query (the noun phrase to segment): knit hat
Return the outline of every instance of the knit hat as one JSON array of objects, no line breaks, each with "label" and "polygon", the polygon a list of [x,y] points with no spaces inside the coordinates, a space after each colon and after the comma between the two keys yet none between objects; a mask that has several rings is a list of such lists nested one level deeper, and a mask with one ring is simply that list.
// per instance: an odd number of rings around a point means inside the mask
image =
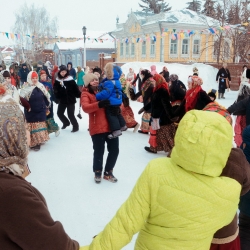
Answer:
[{"label": "knit hat", "polygon": [[40,76],[44,74],[46,74],[47,76],[46,71],[42,70],[41,70],[39,74],[40,74]]},{"label": "knit hat", "polygon": [[38,76],[37,72],[33,71],[31,75],[31,79],[36,78],[38,78]]},{"label": "knit hat", "polygon": [[172,82],[176,81],[177,79],[178,81],[178,75],[174,74],[172,74],[169,76],[169,80]]},{"label": "knit hat", "polygon": [[7,70],[3,72],[3,76],[4,78],[7,77],[11,77],[9,71],[8,72]]},{"label": "knit hat", "polygon": [[198,68],[196,67],[193,68],[193,73],[198,75],[199,73]]},{"label": "knit hat", "polygon": [[59,68],[60,71],[64,71],[64,70],[68,71],[67,67],[65,65],[61,65]]},{"label": "knit hat", "polygon": [[87,73],[89,74],[85,74],[83,77],[83,79],[85,87],[88,87],[89,83],[95,79],[99,81],[98,76],[92,73]]}]

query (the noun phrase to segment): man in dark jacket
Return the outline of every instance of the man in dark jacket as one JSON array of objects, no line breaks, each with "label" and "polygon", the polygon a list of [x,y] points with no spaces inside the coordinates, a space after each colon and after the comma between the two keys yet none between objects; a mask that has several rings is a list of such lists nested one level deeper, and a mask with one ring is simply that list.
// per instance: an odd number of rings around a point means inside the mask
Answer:
[{"label": "man in dark jacket", "polygon": [[26,63],[22,64],[22,68],[19,70],[18,75],[20,78],[20,88],[26,81],[27,83],[27,78],[29,71],[29,69],[28,69],[26,64],[24,64]]},{"label": "man in dark jacket", "polygon": [[227,64],[225,63],[224,62],[222,67],[218,72],[216,77],[216,81],[217,81],[219,85],[218,92],[218,96],[219,100],[220,98],[225,99],[224,95],[226,87],[228,89],[230,88],[231,78],[229,70],[227,68]]},{"label": "man in dark jacket", "polygon": [[74,80],[76,80],[76,72],[74,68],[73,67],[72,62],[68,62],[67,66],[68,72],[69,70],[69,75],[73,77]]}]

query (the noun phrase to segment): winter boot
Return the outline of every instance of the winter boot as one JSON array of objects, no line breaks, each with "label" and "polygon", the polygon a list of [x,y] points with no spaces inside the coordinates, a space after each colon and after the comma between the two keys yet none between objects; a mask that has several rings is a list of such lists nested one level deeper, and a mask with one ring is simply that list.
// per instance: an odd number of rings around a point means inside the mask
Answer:
[{"label": "winter boot", "polygon": [[102,171],[101,173],[101,171],[97,171],[96,170],[94,179],[97,184],[100,184],[101,180]]},{"label": "winter boot", "polygon": [[119,130],[123,131],[126,131],[128,128],[126,125],[120,128],[122,129]]},{"label": "winter boot", "polygon": [[115,177],[114,178],[113,171],[112,170],[108,172],[106,170],[104,173],[103,179],[104,177],[104,179],[109,181],[113,183],[115,183],[119,180]]},{"label": "winter boot", "polygon": [[55,132],[55,136],[58,137],[60,134],[60,130],[58,130]]},{"label": "winter boot", "polygon": [[224,92],[221,97],[223,99],[225,99],[224,94]]},{"label": "winter boot", "polygon": [[64,125],[66,124],[64,124],[61,129],[64,129],[70,125],[71,124]]},{"label": "winter boot", "polygon": [[35,151],[39,151],[40,149],[40,145],[36,145],[36,146],[30,148],[33,149]]},{"label": "winter boot", "polygon": [[218,99],[222,98],[221,97],[221,93],[218,93]]},{"label": "winter boot", "polygon": [[141,130],[138,130],[138,133],[144,134],[148,134],[148,132],[145,132]]},{"label": "winter boot", "polygon": [[79,131],[79,127],[75,127],[77,128],[73,128],[71,132],[73,133]]},{"label": "winter boot", "polygon": [[108,136],[109,139],[113,139],[117,137],[122,135],[122,134],[121,130],[118,130],[114,131],[110,134]]},{"label": "winter boot", "polygon": [[148,152],[155,154],[157,154],[157,151],[153,151],[151,148],[146,146],[146,147],[143,148]]},{"label": "winter boot", "polygon": [[136,133],[138,130],[140,126],[140,124],[138,122],[134,127],[133,133]]}]

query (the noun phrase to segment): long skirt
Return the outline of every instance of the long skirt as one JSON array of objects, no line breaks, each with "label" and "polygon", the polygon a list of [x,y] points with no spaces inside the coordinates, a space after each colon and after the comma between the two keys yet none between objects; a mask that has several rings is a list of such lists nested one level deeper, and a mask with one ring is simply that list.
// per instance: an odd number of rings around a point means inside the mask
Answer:
[{"label": "long skirt", "polygon": [[55,121],[54,118],[51,118],[46,120],[47,128],[49,134],[55,132],[59,130],[59,126],[58,125]]},{"label": "long skirt", "polygon": [[240,245],[240,241],[239,234],[236,239],[229,243],[223,244],[211,244],[210,249],[211,250],[241,250]]},{"label": "long skirt", "polygon": [[160,151],[170,152],[174,146],[174,138],[176,131],[176,127],[172,122],[172,124],[161,126],[159,130],[156,130],[156,147],[155,147],[152,145],[150,145],[150,149],[155,152]]},{"label": "long skirt", "polygon": [[137,124],[136,120],[135,122],[134,114],[130,106],[124,107],[123,103],[121,106],[121,113],[126,123],[126,126],[129,128],[134,128]]},{"label": "long skirt", "polygon": [[34,147],[34,146],[42,144],[49,140],[49,137],[48,133],[47,126],[46,122],[37,122],[35,123],[27,123],[27,127],[30,132],[30,147]]},{"label": "long skirt", "polygon": [[140,129],[144,132],[150,132],[150,126],[149,124],[151,116],[151,113],[144,112],[142,116],[142,120]]},{"label": "long skirt", "polygon": [[234,140],[238,148],[239,147],[240,147],[242,143],[242,135],[243,131],[246,127],[246,116],[244,115],[241,115],[237,116],[235,125],[234,130],[235,134],[234,136]]}]

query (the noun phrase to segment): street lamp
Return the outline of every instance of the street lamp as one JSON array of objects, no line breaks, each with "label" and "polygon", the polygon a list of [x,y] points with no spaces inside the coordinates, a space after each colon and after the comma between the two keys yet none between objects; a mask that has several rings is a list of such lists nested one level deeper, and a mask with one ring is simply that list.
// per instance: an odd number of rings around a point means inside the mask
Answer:
[{"label": "street lamp", "polygon": [[84,41],[84,71],[86,68],[86,30],[87,30],[86,26],[83,26],[82,31],[83,31]]}]

